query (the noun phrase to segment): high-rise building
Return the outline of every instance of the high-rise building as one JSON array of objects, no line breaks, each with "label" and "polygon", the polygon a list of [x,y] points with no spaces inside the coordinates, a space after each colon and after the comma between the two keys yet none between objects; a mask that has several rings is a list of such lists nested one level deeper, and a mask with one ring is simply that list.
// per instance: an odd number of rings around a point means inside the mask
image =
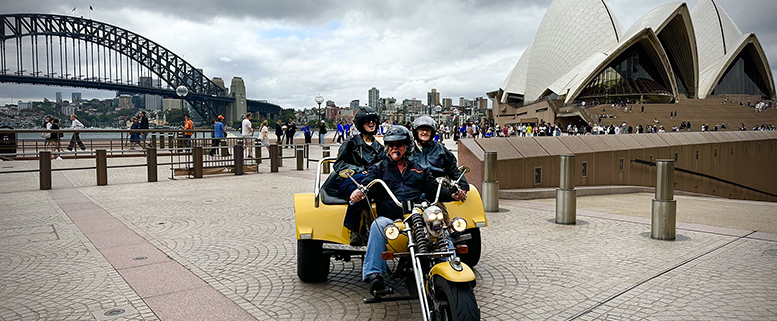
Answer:
[{"label": "high-rise building", "polygon": [[354,109],[354,110],[359,108],[360,101],[357,98],[356,100],[352,100],[350,103],[350,109]]},{"label": "high-rise building", "polygon": [[373,87],[369,90],[368,95],[368,103],[369,107],[374,108],[372,109],[378,110],[380,106],[380,103],[379,90],[374,87]]},{"label": "high-rise building", "polygon": [[132,96],[125,94],[123,94],[119,96],[119,103],[118,107],[121,109],[125,109],[132,108],[134,107],[132,103]]},{"label": "high-rise building", "polygon": [[443,104],[442,104],[444,108],[448,109],[452,108],[452,99],[447,97],[442,99]]},{"label": "high-rise building", "polygon": [[82,94],[78,92],[73,92],[72,95],[72,99],[71,103],[75,104],[76,103],[80,102],[82,98]]},{"label": "high-rise building", "polygon": [[480,110],[482,111],[487,109],[488,107],[488,102],[489,100],[483,97],[478,97],[475,99],[475,103],[474,106]]},{"label": "high-rise building", "polygon": [[437,107],[435,106],[440,105],[440,93],[435,90],[437,89],[433,88],[430,90],[432,91],[427,93],[427,106],[429,106],[432,108]]},{"label": "high-rise building", "polygon": [[76,109],[75,105],[67,105],[61,107],[61,111],[62,115],[67,116],[73,115]]},{"label": "high-rise building", "polygon": [[62,92],[56,92],[56,103],[62,103]]},{"label": "high-rise building", "polygon": [[180,110],[182,105],[181,103],[181,99],[178,99],[166,98],[161,100],[163,101],[161,102],[162,106],[162,111],[176,110]]}]

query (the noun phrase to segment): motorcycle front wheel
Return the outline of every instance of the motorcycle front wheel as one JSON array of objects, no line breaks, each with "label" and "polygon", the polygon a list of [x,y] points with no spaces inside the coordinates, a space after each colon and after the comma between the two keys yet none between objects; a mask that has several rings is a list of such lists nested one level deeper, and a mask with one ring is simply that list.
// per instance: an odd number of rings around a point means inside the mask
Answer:
[{"label": "motorcycle front wheel", "polygon": [[449,281],[439,276],[435,276],[434,281],[435,294],[434,303],[434,312],[436,320],[451,320],[455,321],[472,320],[480,320],[480,311],[475,298],[472,288],[469,283],[458,283]]}]

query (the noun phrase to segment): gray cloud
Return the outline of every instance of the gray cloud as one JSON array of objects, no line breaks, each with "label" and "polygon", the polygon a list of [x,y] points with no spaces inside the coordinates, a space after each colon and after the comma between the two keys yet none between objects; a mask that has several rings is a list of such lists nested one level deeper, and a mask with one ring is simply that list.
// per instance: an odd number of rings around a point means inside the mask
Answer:
[{"label": "gray cloud", "polygon": [[[500,0],[438,1],[237,1],[221,2],[193,0],[185,2],[164,0],[102,1],[90,12],[88,2],[78,0],[66,5],[56,1],[6,1],[0,9],[4,13],[39,12],[44,13],[71,14],[74,6],[78,8],[75,14],[122,27],[141,34],[177,53],[212,77],[223,77],[228,86],[233,75],[244,78],[249,98],[267,99],[284,107],[314,107],[313,97],[319,93],[343,106],[355,98],[366,102],[367,90],[374,86],[381,90],[382,97],[425,99],[427,91],[435,87],[446,97],[478,97],[498,88],[532,39],[551,0],[523,1]],[[777,10],[777,3],[768,0],[748,2],[747,7],[734,0],[718,0],[744,32],[756,32],[770,59],[777,55],[777,21],[768,16]],[[608,4],[626,29],[647,11],[671,1],[663,0],[647,1],[607,0]],[[52,87],[28,86],[23,91],[17,86],[0,84],[0,98],[41,99]],[[106,97],[113,93],[101,92]]]}]

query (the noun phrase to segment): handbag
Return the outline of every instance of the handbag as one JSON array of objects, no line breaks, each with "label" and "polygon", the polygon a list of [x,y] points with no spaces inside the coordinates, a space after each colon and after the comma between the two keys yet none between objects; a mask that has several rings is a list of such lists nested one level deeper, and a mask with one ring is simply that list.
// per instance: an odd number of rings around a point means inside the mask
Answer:
[{"label": "handbag", "polygon": [[44,138],[49,138],[51,137],[51,133],[49,132],[43,132],[45,133],[41,133],[41,136]]}]

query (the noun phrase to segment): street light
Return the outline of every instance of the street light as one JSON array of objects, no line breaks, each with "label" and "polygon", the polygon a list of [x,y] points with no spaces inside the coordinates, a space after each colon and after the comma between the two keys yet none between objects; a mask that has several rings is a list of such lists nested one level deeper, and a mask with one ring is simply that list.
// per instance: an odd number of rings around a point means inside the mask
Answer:
[{"label": "street light", "polygon": [[185,119],[184,104],[184,99],[188,94],[189,92],[187,87],[182,85],[181,85],[176,88],[176,94],[180,97],[181,101],[182,117],[182,122],[185,128]]},{"label": "street light", "polygon": [[320,94],[315,97],[315,101],[318,105],[318,107],[319,123],[322,119],[322,116],[320,106],[321,108],[321,104],[324,100],[324,99]]},{"label": "street light", "polygon": [[438,105],[435,108],[437,113],[438,123],[440,120],[440,113],[442,109],[442,106]]}]

